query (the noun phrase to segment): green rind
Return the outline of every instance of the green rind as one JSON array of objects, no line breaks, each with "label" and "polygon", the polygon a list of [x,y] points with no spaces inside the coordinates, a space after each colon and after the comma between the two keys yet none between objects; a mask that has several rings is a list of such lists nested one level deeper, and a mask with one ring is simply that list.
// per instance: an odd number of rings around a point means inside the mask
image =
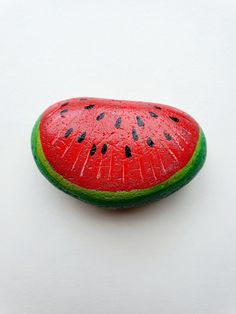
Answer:
[{"label": "green rind", "polygon": [[68,181],[54,170],[45,157],[42,147],[40,138],[39,127],[41,117],[39,117],[34,126],[31,139],[32,150],[35,161],[40,171],[51,183],[64,192],[74,197],[84,201],[101,207],[118,208],[124,208],[137,206],[143,203],[164,198],[165,197],[178,190],[189,182],[199,171],[205,162],[207,149],[206,148],[206,140],[203,132],[200,128],[199,138],[193,155],[191,159],[187,164],[187,165],[166,181],[159,185],[147,189],[115,192],[106,192],[82,188]]}]

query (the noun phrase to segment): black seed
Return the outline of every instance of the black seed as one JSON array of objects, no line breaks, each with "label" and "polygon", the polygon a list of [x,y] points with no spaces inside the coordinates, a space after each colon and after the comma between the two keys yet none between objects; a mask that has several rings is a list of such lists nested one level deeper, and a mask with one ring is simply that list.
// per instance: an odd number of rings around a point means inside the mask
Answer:
[{"label": "black seed", "polygon": [[144,127],[144,123],[141,117],[139,116],[136,117],[138,126],[142,127],[143,125]]},{"label": "black seed", "polygon": [[69,128],[65,133],[64,137],[66,138],[72,133],[73,129],[74,128]]},{"label": "black seed", "polygon": [[115,124],[115,126],[118,130],[120,128],[121,124],[121,117],[119,117],[116,121]]},{"label": "black seed", "polygon": [[130,147],[126,145],[125,148],[125,154],[127,158],[133,157],[132,156]]},{"label": "black seed", "polygon": [[135,141],[139,140],[137,139],[139,138],[137,133],[135,129],[133,127],[132,132],[132,136]]},{"label": "black seed", "polygon": [[86,101],[88,99],[86,98],[81,98],[78,100],[82,101]]},{"label": "black seed", "polygon": [[156,118],[159,116],[157,114],[153,112],[149,112],[150,116]]},{"label": "black seed", "polygon": [[102,147],[101,153],[104,154],[107,152],[107,144],[104,144]]},{"label": "black seed", "polygon": [[173,120],[175,122],[179,122],[179,119],[176,117],[169,116],[169,118]]},{"label": "black seed", "polygon": [[159,110],[163,109],[162,108],[158,106],[155,106],[153,107]]},{"label": "black seed", "polygon": [[95,154],[96,150],[96,146],[94,143],[90,151],[90,155],[93,156]]},{"label": "black seed", "polygon": [[163,133],[165,137],[168,141],[172,140],[172,136],[168,133],[165,132]]},{"label": "black seed", "polygon": [[80,143],[85,139],[86,135],[86,131],[82,132],[84,133],[80,133],[82,134],[78,137],[77,142]]},{"label": "black seed", "polygon": [[104,112],[100,114],[96,117],[97,122],[98,121],[100,121],[103,117],[104,119],[105,113]]},{"label": "black seed", "polygon": [[62,116],[64,116],[64,112],[65,114],[68,110],[69,109],[65,109],[61,111],[60,114]]},{"label": "black seed", "polygon": [[154,143],[150,137],[147,139],[147,142],[148,146],[153,147],[154,145]]},{"label": "black seed", "polygon": [[91,104],[84,107],[84,108],[89,110],[95,107],[95,105]]},{"label": "black seed", "polygon": [[62,104],[61,107],[63,107],[69,104],[69,102],[66,102]]}]

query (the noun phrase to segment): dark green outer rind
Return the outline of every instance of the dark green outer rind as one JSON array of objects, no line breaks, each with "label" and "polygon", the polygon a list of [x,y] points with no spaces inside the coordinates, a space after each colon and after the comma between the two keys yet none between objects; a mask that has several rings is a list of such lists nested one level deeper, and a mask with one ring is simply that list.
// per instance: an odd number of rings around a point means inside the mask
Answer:
[{"label": "dark green outer rind", "polygon": [[32,152],[37,165],[42,174],[55,186],[66,193],[74,197],[97,206],[112,208],[126,208],[138,206],[138,205],[152,201],[161,199],[169,195],[178,190],[192,180],[201,168],[205,162],[207,149],[206,148],[206,140],[203,132],[200,128],[199,139],[192,157],[188,164],[169,179],[161,184],[148,189],[138,190],[134,190],[127,192],[123,191],[117,192],[106,192],[82,188],[70,182],[55,171],[46,159],[42,149],[39,130],[39,126],[41,118],[40,116],[34,126],[31,139]]}]

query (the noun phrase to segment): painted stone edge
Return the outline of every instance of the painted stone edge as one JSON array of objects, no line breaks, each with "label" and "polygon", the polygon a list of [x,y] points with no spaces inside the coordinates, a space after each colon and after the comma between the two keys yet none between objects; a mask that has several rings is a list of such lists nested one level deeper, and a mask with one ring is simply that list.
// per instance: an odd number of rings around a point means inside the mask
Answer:
[{"label": "painted stone edge", "polygon": [[54,185],[61,190],[70,195],[85,202],[101,207],[113,208],[113,209],[134,207],[152,201],[159,200],[166,197],[181,188],[192,180],[202,167],[205,161],[207,152],[206,138],[201,128],[199,126],[199,138],[192,157],[185,167],[180,170],[166,181],[156,186],[146,189],[134,190],[130,191],[110,192],[91,190],[77,186],[66,179],[54,170],[47,160],[44,154],[41,143],[39,127],[41,119],[41,115],[34,125],[31,137],[31,148],[36,163],[41,173]]}]

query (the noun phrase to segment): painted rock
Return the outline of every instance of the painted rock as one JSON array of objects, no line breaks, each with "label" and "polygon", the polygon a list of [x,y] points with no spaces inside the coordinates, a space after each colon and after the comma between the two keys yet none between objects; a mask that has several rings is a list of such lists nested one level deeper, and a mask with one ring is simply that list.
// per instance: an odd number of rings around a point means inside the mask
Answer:
[{"label": "painted rock", "polygon": [[39,118],[34,127],[32,135],[32,150],[37,166],[46,178],[57,187],[67,193],[79,199],[99,206],[115,208],[130,207],[153,200],[157,200],[167,196],[188,183],[197,173],[203,165],[206,157],[206,142],[204,134],[197,122],[189,115],[175,108],[165,105],[155,103],[91,98],[74,98],[65,101],[61,101],[49,107]]}]

